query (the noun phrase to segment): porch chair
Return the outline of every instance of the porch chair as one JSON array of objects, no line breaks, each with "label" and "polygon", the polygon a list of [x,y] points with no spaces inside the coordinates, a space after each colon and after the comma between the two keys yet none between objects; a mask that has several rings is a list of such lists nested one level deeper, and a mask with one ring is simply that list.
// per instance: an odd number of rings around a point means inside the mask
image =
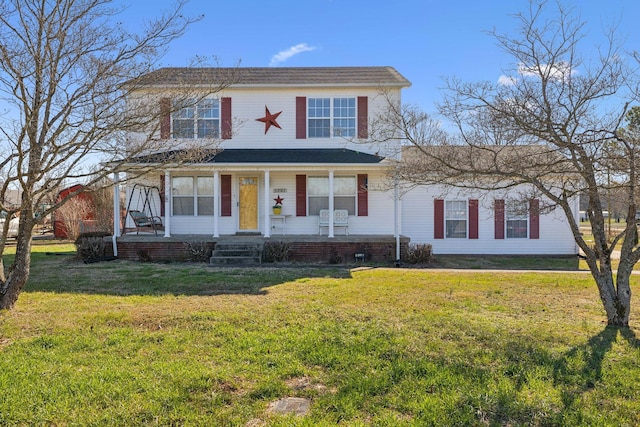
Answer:
[{"label": "porch chair", "polygon": [[157,216],[148,216],[142,212],[135,210],[131,210],[129,213],[136,227],[136,234],[139,234],[140,230],[149,229],[153,230],[154,234],[157,235],[157,230],[165,230],[161,218]]},{"label": "porch chair", "polygon": [[[336,228],[344,228],[345,232],[345,235],[348,235],[348,210],[344,209],[338,209],[334,211],[334,219],[333,223],[334,227],[334,232]],[[329,225],[329,219],[330,211],[327,209],[322,209],[319,213],[319,234],[322,235],[322,228],[325,227],[328,229]]]}]

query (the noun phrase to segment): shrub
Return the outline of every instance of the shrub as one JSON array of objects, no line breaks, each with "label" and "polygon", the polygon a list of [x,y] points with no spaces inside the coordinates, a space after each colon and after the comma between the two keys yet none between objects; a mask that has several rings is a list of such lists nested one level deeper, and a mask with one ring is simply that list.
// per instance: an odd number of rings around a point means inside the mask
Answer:
[{"label": "shrub", "polygon": [[432,256],[432,244],[410,244],[407,249],[406,254],[406,262],[410,264],[427,264],[431,262]]},{"label": "shrub", "polygon": [[189,260],[193,262],[208,262],[210,258],[212,253],[212,249],[209,243],[205,241],[193,241],[191,242],[185,242],[184,245],[188,251],[189,255]]},{"label": "shrub", "polygon": [[81,233],[77,238],[74,243],[76,247],[77,256],[84,261],[91,259],[96,259],[104,256],[105,254],[106,244],[103,237],[109,236],[110,232],[87,232],[85,233]]},{"label": "shrub", "polygon": [[291,251],[291,247],[290,243],[286,242],[278,241],[268,241],[264,243],[263,252],[263,261],[268,263],[281,262],[285,262],[289,260],[289,256]]},{"label": "shrub", "polygon": [[337,253],[336,249],[332,247],[330,251],[329,261],[328,259],[329,264],[340,264],[343,262],[343,258]]},{"label": "shrub", "polygon": [[140,249],[137,251],[138,259],[141,262],[152,262],[152,259],[148,251],[144,249]]}]

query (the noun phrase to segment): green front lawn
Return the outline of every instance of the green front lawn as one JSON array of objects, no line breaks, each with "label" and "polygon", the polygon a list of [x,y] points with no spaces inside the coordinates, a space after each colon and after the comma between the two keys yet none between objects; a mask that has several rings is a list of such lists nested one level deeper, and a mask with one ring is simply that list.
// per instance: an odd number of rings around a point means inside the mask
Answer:
[{"label": "green front lawn", "polygon": [[[0,425],[170,425],[235,426],[348,425],[352,426],[445,425],[640,425],[640,345],[636,335],[640,305],[635,299],[631,330],[607,329],[594,283],[585,272],[535,273],[442,272],[425,270],[366,269],[350,271],[341,267],[221,269],[198,264],[144,264],[120,261],[84,265],[49,248],[34,257],[32,279],[14,310],[0,314]],[[274,415],[267,410],[269,403],[287,396],[311,398],[311,412],[305,417]],[[634,293],[640,291],[639,281],[634,275]]]}]

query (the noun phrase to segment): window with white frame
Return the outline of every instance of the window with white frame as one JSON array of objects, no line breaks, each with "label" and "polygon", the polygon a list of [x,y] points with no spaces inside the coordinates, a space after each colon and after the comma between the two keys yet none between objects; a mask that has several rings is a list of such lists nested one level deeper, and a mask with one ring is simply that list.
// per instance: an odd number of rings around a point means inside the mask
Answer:
[{"label": "window with white frame", "polygon": [[[337,176],[333,178],[334,188],[334,209],[346,209],[350,215],[356,215],[357,181],[355,176]],[[319,215],[320,210],[329,208],[329,177],[309,177],[307,187],[308,197],[309,215]]]},{"label": "window with white frame", "polygon": [[197,179],[197,191],[196,195],[197,201],[197,215],[201,216],[210,215],[214,215],[214,177],[199,176]]},{"label": "window with white frame", "polygon": [[507,238],[528,238],[528,215],[527,202],[521,203],[509,203],[506,207],[505,211],[506,233]]},{"label": "window with white frame", "polygon": [[201,176],[197,177],[186,176],[184,177],[172,177],[172,199],[173,215],[178,216],[205,216],[214,214],[214,197],[213,192],[214,182],[214,178]]},{"label": "window with white frame", "polygon": [[454,201],[445,201],[445,222],[446,238],[467,238],[467,201]]},{"label": "window with white frame", "polygon": [[326,138],[330,137],[331,110],[330,105],[330,98],[308,98],[308,132],[310,138]]},{"label": "window with white frame", "polygon": [[206,138],[218,138],[220,130],[220,105],[218,99],[203,99],[197,103],[180,109],[176,111],[172,114],[172,132],[174,138],[194,139],[195,138],[201,139]]},{"label": "window with white frame", "polygon": [[350,137],[356,136],[356,98],[308,98],[308,134],[309,138]]},{"label": "window with white frame", "polygon": [[340,137],[354,137],[356,129],[356,102],[355,98],[334,98],[333,113],[333,135]]}]

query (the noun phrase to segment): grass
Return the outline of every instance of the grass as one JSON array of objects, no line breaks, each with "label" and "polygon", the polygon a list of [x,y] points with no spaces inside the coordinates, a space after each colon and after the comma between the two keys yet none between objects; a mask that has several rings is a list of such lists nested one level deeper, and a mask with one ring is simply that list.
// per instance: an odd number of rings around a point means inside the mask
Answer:
[{"label": "grass", "polygon": [[[349,270],[341,267],[293,268],[219,269],[197,264],[145,264],[120,261],[86,265],[74,261],[71,255],[54,256],[55,246],[42,245],[34,257],[31,280],[14,310],[0,314],[0,425],[162,425],[299,426],[530,425],[640,425],[640,348],[635,317],[628,331],[604,327],[604,315],[591,277],[583,272],[449,272],[422,270],[369,269]],[[290,395],[312,399],[311,412],[304,417],[274,415],[267,410],[270,402]],[[638,279],[633,277],[633,292],[640,291]],[[632,314],[640,313],[640,304],[635,300]]]},{"label": "grass", "polygon": [[580,260],[576,257],[572,257],[564,256],[560,257],[538,256],[510,256],[498,255],[494,256],[490,255],[476,256],[442,255],[434,255],[432,262],[427,266],[431,268],[475,269],[500,269],[515,270],[519,269],[530,270],[578,270],[580,267]]}]

